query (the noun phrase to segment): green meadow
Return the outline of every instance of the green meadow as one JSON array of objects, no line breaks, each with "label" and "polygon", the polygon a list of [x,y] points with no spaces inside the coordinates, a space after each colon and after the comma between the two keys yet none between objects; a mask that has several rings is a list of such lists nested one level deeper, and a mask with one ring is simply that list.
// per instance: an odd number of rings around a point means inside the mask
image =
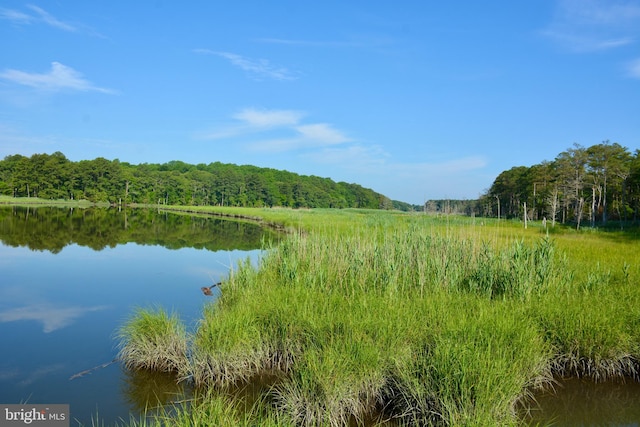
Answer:
[{"label": "green meadow", "polygon": [[[530,222],[527,228],[519,221],[360,210],[314,210],[201,208],[175,208],[198,213],[247,217],[285,229],[286,237],[277,243],[267,243],[257,266],[247,261],[235,266],[221,285],[221,296],[204,308],[199,324],[190,329],[162,308],[140,309],[119,330],[120,358],[127,368],[172,371],[195,388],[193,399],[134,425],[265,425],[269,426],[422,425],[472,426],[522,424],[518,415],[528,404],[527,396],[537,388],[551,386],[555,377],[584,376],[599,380],[639,376],[640,345],[640,248],[638,231],[573,230],[556,225],[552,230]],[[250,401],[235,398],[231,390],[261,383],[258,396]]]}]

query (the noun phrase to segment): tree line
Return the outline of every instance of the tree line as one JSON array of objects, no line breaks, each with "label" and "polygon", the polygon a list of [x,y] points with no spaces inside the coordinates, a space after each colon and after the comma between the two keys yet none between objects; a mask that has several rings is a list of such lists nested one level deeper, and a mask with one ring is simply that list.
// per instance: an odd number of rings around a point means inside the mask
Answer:
[{"label": "tree line", "polygon": [[544,161],[529,167],[521,166],[515,167],[503,172],[497,177],[488,191],[480,197],[476,204],[475,211],[478,215],[511,218],[517,217],[543,220],[572,224],[579,228],[581,224],[606,224],[609,220],[637,222],[640,208],[640,150],[636,150],[633,154],[626,148],[617,143],[605,142],[588,147],[576,144],[561,153],[552,161]]},{"label": "tree line", "polygon": [[336,182],[328,178],[299,175],[291,172],[247,165],[224,164],[219,162],[193,165],[180,161],[172,161],[161,164],[134,164],[99,157],[92,160],[70,161],[61,151],[50,154],[35,154],[29,157],[18,154],[6,156],[0,163],[0,194],[16,197],[37,197],[45,199],[87,200],[93,202],[107,202],[113,204],[211,205],[248,207],[337,208],[356,208],[387,209],[409,207],[405,203],[392,201],[385,196],[354,183]]}]

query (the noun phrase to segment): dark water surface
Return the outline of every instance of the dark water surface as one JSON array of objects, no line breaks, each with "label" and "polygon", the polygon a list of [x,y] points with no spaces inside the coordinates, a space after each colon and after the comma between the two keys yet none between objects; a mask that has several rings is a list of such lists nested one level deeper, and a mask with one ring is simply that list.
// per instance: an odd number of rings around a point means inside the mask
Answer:
[{"label": "dark water surface", "polygon": [[[114,332],[139,307],[161,306],[176,312],[191,329],[195,327],[203,306],[215,300],[202,294],[200,287],[225,278],[230,268],[248,257],[257,261],[263,241],[277,237],[253,224],[209,218],[199,218],[145,210],[28,208],[0,207],[0,379],[0,403],[70,403],[72,425],[91,424],[91,419],[97,417],[107,425],[120,419],[129,420],[129,414],[175,397],[181,389],[167,376],[125,372],[118,363],[108,364],[117,354]],[[99,366],[88,374],[72,379],[75,374]]]},{"label": "dark water surface", "polygon": [[590,380],[575,378],[560,380],[553,390],[537,393],[529,411],[529,416],[525,417],[529,425],[572,427],[604,426],[613,427],[625,427],[640,426],[640,384],[630,379],[626,381],[616,381],[594,382]]}]

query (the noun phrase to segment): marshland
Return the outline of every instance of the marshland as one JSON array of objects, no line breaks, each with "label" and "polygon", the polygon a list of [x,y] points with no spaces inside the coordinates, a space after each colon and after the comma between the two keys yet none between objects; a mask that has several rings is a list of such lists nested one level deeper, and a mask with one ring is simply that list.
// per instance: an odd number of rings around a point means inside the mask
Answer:
[{"label": "marshland", "polygon": [[[240,261],[223,277],[219,296],[205,305],[196,326],[183,323],[178,316],[159,306],[134,311],[118,330],[119,357],[123,365],[135,371],[155,370],[173,372],[177,381],[192,386],[193,396],[142,422],[157,425],[272,425],[276,426],[409,425],[525,425],[537,403],[530,396],[556,388],[563,378],[588,379],[596,383],[639,380],[640,307],[638,231],[571,229],[533,221],[526,229],[520,221],[366,210],[339,210],[243,209],[203,207],[178,209],[219,215],[250,216],[282,225],[287,237],[266,247],[257,263]],[[260,383],[250,399],[237,397],[236,389],[253,388]]]}]

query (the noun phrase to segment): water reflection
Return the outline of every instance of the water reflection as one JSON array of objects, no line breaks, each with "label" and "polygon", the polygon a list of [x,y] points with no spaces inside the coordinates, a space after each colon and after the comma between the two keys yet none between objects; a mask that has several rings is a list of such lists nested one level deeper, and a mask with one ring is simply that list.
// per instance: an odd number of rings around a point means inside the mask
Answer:
[{"label": "water reflection", "polygon": [[609,381],[596,383],[592,381],[578,378],[560,380],[553,390],[549,390],[539,393],[534,396],[535,401],[530,403],[529,414],[525,418],[530,425],[550,425],[567,427],[590,426],[605,426],[616,427],[640,425],[640,383],[630,380],[624,381]]},{"label": "water reflection", "polygon": [[66,246],[76,244],[98,250],[114,247],[119,244],[134,243],[146,245],[158,245],[169,249],[192,248],[205,249],[213,251],[224,250],[251,250],[260,248],[264,239],[278,239],[277,234],[250,222],[209,217],[182,215],[157,211],[152,209],[74,208],[0,206],[0,240],[7,245],[15,247],[24,246],[34,250],[46,250],[57,254]]},{"label": "water reflection", "polygon": [[108,364],[117,354],[114,332],[139,307],[161,306],[176,313],[191,330],[195,329],[203,307],[215,300],[217,292],[214,288],[213,296],[204,296],[201,288],[224,279],[232,267],[248,258],[256,262],[264,240],[271,240],[274,234],[253,224],[212,218],[199,218],[157,212],[152,210],[73,209],[0,207],[0,336],[3,342],[0,364],[0,403],[70,403],[72,418],[88,426],[98,416],[105,426],[129,417],[129,413],[172,401],[186,391],[173,378],[144,372],[123,372],[118,363]]},{"label": "water reflection", "polygon": [[190,389],[186,387],[184,382],[178,382],[175,374],[143,370],[132,371],[123,369],[122,393],[132,412],[141,413],[147,412],[151,409],[158,408],[171,403],[182,401],[189,398],[190,394]]},{"label": "water reflection", "polygon": [[108,307],[104,306],[80,307],[63,307],[55,306],[49,303],[41,303],[0,310],[0,322],[9,322],[27,320],[34,320],[43,323],[43,333],[48,333],[67,326],[80,318],[89,312],[103,310]]}]

